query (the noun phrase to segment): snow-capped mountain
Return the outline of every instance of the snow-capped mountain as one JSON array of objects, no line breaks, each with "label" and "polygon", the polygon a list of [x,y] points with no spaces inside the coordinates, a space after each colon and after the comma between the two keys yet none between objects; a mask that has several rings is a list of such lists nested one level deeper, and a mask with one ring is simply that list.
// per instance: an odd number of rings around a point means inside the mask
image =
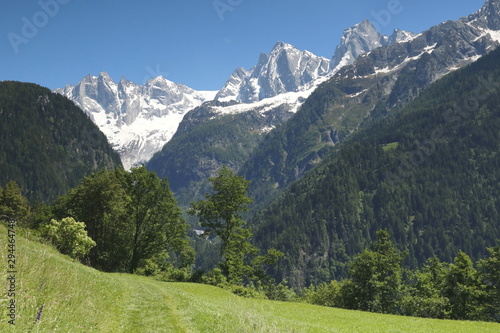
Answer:
[{"label": "snow-capped mountain", "polygon": [[[411,88],[418,90],[441,77],[476,60],[500,45],[500,27],[498,23],[500,19],[500,0],[488,0],[481,10],[469,16],[456,21],[447,21],[433,27],[417,35],[411,36],[406,36],[397,31],[401,36],[401,41],[383,46],[361,55],[352,66],[346,66],[335,75],[340,78],[371,78],[375,75],[392,75],[395,79],[399,73],[416,74],[418,87]],[[414,98],[419,91],[408,92],[408,99]]]},{"label": "snow-capped mountain", "polygon": [[399,42],[407,40],[415,36],[413,33],[399,30],[395,30],[390,37],[380,34],[368,20],[363,21],[344,31],[340,44],[331,60],[317,56],[308,51],[301,51],[289,44],[281,42],[277,43],[269,54],[261,54],[258,64],[249,71],[243,68],[236,69],[216,96],[216,100],[223,101],[235,100],[244,103],[251,103],[278,96],[285,93],[306,91],[317,85],[318,81],[335,74],[339,69],[354,62],[358,56],[381,46]]},{"label": "snow-capped mountain", "polygon": [[245,103],[251,103],[255,102],[289,92],[296,92],[302,90],[319,78],[328,74],[330,70],[329,60],[325,58],[317,56],[308,51],[301,51],[289,44],[282,42],[278,42],[269,54],[261,54],[259,58],[258,64],[249,71],[242,68],[236,69],[225,85],[219,92],[216,97],[217,100],[222,101],[234,100]]},{"label": "snow-capped mountain", "polygon": [[120,153],[124,167],[128,169],[133,165],[147,161],[172,137],[186,112],[200,105],[205,101],[214,99],[216,92],[204,92],[196,91],[184,85],[172,82],[160,76],[149,80],[143,85],[138,85],[123,78],[116,84],[107,73],[100,73],[99,76],[88,75],[75,86],[68,85],[63,89],[59,89],[55,91],[71,99],[86,112],[108,138],[114,149]]},{"label": "snow-capped mountain", "polygon": [[[257,65],[248,71],[243,68],[237,68],[219,92],[200,92],[183,85],[172,82],[160,76],[150,80],[143,85],[138,85],[123,78],[116,84],[107,73],[100,73],[98,77],[89,75],[75,86],[68,85],[63,89],[56,89],[57,92],[71,99],[87,113],[106,135],[113,146],[120,154],[125,168],[147,161],[170,140],[186,113],[205,102],[215,99],[219,101],[233,100],[246,104],[216,111],[221,114],[239,112],[256,108],[274,108],[282,105],[290,112],[296,112],[302,103],[318,85],[333,75],[332,61],[326,58],[317,56],[308,51],[301,51],[287,43],[278,42],[269,54],[261,54]],[[343,57],[343,51],[351,52],[346,64],[352,63],[358,55],[380,45],[378,43],[369,43],[355,49],[344,45],[368,38],[365,32],[376,29],[367,21],[345,31],[336,55]]]},{"label": "snow-capped mountain", "polygon": [[269,54],[261,54],[257,65],[249,70],[237,68],[219,92],[199,92],[183,85],[172,82],[160,77],[150,80],[142,86],[123,79],[115,84],[105,72],[96,77],[88,76],[75,86],[68,86],[57,91],[73,100],[86,111],[106,135],[115,148],[121,155],[125,168],[147,161],[169,141],[187,112],[203,103],[214,99],[220,102],[237,101],[229,106],[213,108],[216,114],[238,113],[259,109],[276,108],[283,104],[288,113],[295,113],[319,84],[337,76],[357,78],[380,74],[394,74],[388,82],[393,85],[400,71],[419,72],[419,87],[414,91],[403,92],[390,100],[395,103],[403,103],[418,94],[418,89],[451,71],[473,61],[498,45],[500,40],[500,0],[488,0],[481,10],[461,20],[446,22],[418,35],[396,29],[391,36],[384,36],[367,20],[345,30],[339,45],[331,59],[317,56],[308,51],[301,51],[289,44],[278,42]]},{"label": "snow-capped mountain", "polygon": [[477,12],[464,19],[463,20],[479,28],[492,31],[500,31],[500,1],[496,0],[487,0],[484,6]]},{"label": "snow-capped mountain", "polygon": [[411,32],[404,31],[397,29],[394,32],[390,37],[379,33],[369,20],[365,20],[360,23],[355,25],[352,27],[345,30],[341,39],[341,43],[336,49],[335,53],[331,61],[332,72],[337,72],[340,68],[353,63],[361,55],[379,47],[409,40],[416,35]]}]

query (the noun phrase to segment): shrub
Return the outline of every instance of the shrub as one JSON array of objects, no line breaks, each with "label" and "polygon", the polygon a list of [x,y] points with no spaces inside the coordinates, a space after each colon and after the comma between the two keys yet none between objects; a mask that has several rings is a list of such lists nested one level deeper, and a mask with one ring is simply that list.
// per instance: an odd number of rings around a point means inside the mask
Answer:
[{"label": "shrub", "polygon": [[66,217],[60,221],[53,219],[47,224],[43,225],[40,229],[42,236],[48,238],[61,253],[66,254],[76,259],[80,259],[88,254],[92,247],[96,246],[96,243],[87,235],[87,231],[85,229],[85,223],[76,221],[70,217]]}]

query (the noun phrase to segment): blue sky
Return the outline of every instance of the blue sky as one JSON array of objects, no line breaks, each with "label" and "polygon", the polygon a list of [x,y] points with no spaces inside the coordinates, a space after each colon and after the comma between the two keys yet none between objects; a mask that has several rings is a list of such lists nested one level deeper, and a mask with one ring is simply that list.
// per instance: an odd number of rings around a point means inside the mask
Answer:
[{"label": "blue sky", "polygon": [[85,75],[107,71],[116,82],[123,76],[129,80],[141,84],[153,76],[162,75],[175,82],[182,83],[198,90],[219,90],[236,67],[244,67],[249,69],[257,63],[259,54],[269,52],[277,41],[287,42],[302,50],[306,49],[318,55],[331,58],[342,34],[343,30],[367,18],[379,26],[382,33],[390,34],[395,27],[418,33],[446,20],[460,18],[481,8],[485,0],[351,0],[347,1],[327,0],[183,0],[32,0],[12,1],[3,1],[0,16],[0,80],[11,80],[33,82],[52,89],[78,83]]}]

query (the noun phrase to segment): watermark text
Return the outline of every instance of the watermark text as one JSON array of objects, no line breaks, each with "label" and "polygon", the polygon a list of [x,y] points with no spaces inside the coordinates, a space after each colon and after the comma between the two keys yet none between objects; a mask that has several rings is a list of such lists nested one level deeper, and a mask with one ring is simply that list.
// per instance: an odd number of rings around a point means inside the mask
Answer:
[{"label": "watermark text", "polygon": [[59,12],[60,6],[68,3],[72,0],[39,0],[38,3],[40,10],[33,14],[31,18],[25,16],[21,17],[22,25],[19,33],[13,32],[9,32],[7,36],[13,49],[16,54],[20,52],[20,45],[27,44],[38,35],[39,31],[49,23],[50,19],[55,17]]}]

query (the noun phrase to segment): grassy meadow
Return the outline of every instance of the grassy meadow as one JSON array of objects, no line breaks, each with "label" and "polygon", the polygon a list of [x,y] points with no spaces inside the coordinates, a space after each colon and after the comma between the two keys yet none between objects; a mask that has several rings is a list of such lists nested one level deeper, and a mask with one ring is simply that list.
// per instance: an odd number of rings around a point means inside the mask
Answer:
[{"label": "grassy meadow", "polygon": [[0,229],[0,262],[3,284],[0,296],[0,332],[482,332],[500,332],[500,324],[477,322],[451,321],[384,315],[316,306],[307,304],[241,298],[217,287],[188,283],[167,283],[144,277],[125,274],[112,274],[99,272],[58,253],[52,247],[28,240],[20,229],[16,237],[16,315],[15,326],[8,323],[10,319],[8,305],[11,298],[7,296],[11,284],[7,279],[8,264],[7,229],[2,225]]}]

